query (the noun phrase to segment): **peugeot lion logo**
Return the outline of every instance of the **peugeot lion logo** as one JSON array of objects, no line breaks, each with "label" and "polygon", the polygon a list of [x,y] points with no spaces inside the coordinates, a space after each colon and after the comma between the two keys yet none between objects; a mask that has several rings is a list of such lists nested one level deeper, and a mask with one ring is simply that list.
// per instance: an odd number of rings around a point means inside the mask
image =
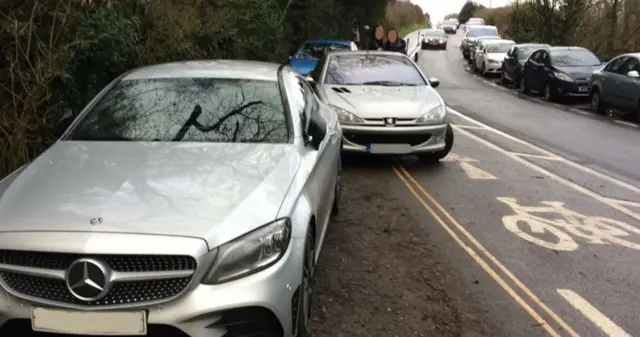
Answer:
[{"label": "peugeot lion logo", "polygon": [[385,118],[384,121],[385,125],[391,127],[395,126],[396,122],[396,119],[394,118]]},{"label": "peugeot lion logo", "polygon": [[83,301],[94,301],[103,298],[109,290],[110,283],[109,278],[110,271],[108,266],[104,263],[93,259],[78,259],[71,264],[67,271],[66,280],[67,286],[71,293],[77,298]]}]

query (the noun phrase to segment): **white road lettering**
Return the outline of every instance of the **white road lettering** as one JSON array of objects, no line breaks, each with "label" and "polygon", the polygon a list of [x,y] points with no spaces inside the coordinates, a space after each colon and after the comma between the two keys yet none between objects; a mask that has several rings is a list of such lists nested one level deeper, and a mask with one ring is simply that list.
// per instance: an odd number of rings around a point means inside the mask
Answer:
[{"label": "white road lettering", "polygon": [[471,163],[479,161],[472,158],[461,156],[454,153],[450,153],[443,161],[452,162],[458,163],[463,170],[470,179],[479,180],[494,180],[498,178],[491,174],[471,164]]},{"label": "white road lettering", "polygon": [[567,289],[557,289],[558,293],[574,307],[603,331],[607,335],[611,337],[630,337],[632,336],[618,326],[587,301],[578,294],[571,290]]},{"label": "white road lettering", "polygon": [[[503,197],[498,197],[497,200],[509,206],[515,214],[503,216],[502,221],[506,229],[527,241],[549,249],[561,251],[575,251],[580,247],[574,237],[580,238],[588,244],[598,244],[603,245],[614,244],[633,249],[640,250],[640,244],[623,238],[628,237],[633,234],[637,236],[636,240],[640,241],[640,229],[620,221],[604,217],[588,216],[566,208],[563,202],[557,201],[544,201],[540,203],[544,206],[521,206],[515,198]],[[537,214],[547,214],[553,216],[551,219]],[[546,234],[547,239],[539,237]],[[550,234],[553,238],[548,238]]]}]

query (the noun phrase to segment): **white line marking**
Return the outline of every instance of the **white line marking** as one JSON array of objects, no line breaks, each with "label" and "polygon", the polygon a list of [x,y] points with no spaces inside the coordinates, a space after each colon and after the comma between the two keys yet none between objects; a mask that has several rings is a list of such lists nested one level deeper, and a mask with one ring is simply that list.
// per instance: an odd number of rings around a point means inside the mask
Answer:
[{"label": "white line marking", "polygon": [[443,159],[443,161],[450,162],[455,162],[459,164],[459,165],[470,179],[477,180],[494,180],[499,178],[471,164],[479,161],[475,159],[458,155],[454,153],[449,153],[449,155]]},{"label": "white line marking", "polygon": [[590,113],[590,112],[575,108],[571,108],[569,109],[572,113],[573,112],[588,116],[592,116],[595,114]]},{"label": "white line marking", "polygon": [[[581,193],[590,197],[620,212],[640,221],[640,213],[637,213],[625,207],[621,204],[610,198],[605,197],[586,188],[574,182],[564,178],[548,170],[509,152],[501,147],[481,138],[466,130],[456,128],[457,131],[480,143],[505,155],[531,169],[541,173],[558,182]],[[567,162],[569,161],[563,160],[561,162]]]},{"label": "white line marking", "polygon": [[[557,155],[528,142],[517,138],[506,133],[491,127],[459,112],[453,109],[448,108],[450,112],[464,119],[506,138],[519,144],[524,145],[536,151],[548,156],[557,156]],[[558,156],[563,159],[561,161],[572,167],[616,185],[629,190],[640,195],[640,187],[624,182],[609,176],[590,168],[586,167],[562,157]],[[493,144],[482,139],[484,141],[489,144],[493,145]],[[507,151],[501,148],[500,149],[505,152]]]},{"label": "white line marking", "polygon": [[512,154],[521,157],[526,157],[540,159],[547,160],[560,161],[564,159],[558,156],[552,156],[540,155],[525,153],[513,152],[509,152]]},{"label": "white line marking", "polygon": [[603,314],[596,308],[578,294],[568,289],[557,289],[557,292],[575,308],[602,330],[607,335],[613,337],[631,337],[631,335],[626,332]]},{"label": "white line marking", "polygon": [[456,126],[460,128],[467,129],[479,130],[483,130],[486,128],[479,126],[465,125],[457,124],[453,124],[451,125]]},{"label": "white line marking", "polygon": [[638,127],[639,126],[635,124],[630,122],[618,120],[613,119],[615,120],[612,120],[616,123],[623,125],[634,127]]}]

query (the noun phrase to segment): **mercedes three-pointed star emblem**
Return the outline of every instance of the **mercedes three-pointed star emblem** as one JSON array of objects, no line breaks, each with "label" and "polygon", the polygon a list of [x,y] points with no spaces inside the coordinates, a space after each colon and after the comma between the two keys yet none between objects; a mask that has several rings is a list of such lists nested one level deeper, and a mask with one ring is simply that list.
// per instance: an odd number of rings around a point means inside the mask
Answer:
[{"label": "mercedes three-pointed star emblem", "polygon": [[109,290],[110,282],[109,278],[110,274],[110,269],[106,264],[100,261],[92,259],[85,258],[74,261],[67,270],[66,279],[67,286],[70,292],[77,298],[83,301],[94,301],[103,298]]}]

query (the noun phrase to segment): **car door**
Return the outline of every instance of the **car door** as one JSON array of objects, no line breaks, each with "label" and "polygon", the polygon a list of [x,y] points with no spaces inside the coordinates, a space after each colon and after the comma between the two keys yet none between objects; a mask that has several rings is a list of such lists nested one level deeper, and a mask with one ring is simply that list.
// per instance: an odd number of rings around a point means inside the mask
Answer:
[{"label": "car door", "polygon": [[546,51],[541,50],[536,53],[535,57],[531,57],[531,73],[529,85],[532,90],[541,91],[544,87],[546,79],[545,76],[545,66],[544,62]]},{"label": "car door", "polygon": [[638,85],[639,83],[638,78],[631,77],[626,74],[631,71],[640,71],[640,61],[635,57],[629,56],[618,70],[617,79],[615,83],[615,90],[618,94],[621,104],[620,108],[628,111],[636,109],[638,106],[637,95]]},{"label": "car door", "polygon": [[628,58],[628,56],[623,55],[608,63],[598,75],[597,80],[599,81],[601,98],[613,107],[620,108],[623,104],[623,100],[620,96],[618,85],[622,76],[627,76],[623,72],[622,65],[624,65]]},{"label": "car door", "polygon": [[538,67],[538,59],[543,50],[539,50],[532,53],[527,60],[524,65],[523,70],[523,75],[528,87],[530,88],[534,88],[536,72]]},{"label": "car door", "polygon": [[324,232],[326,223],[327,223],[330,215],[332,204],[332,197],[338,176],[338,167],[340,156],[340,135],[337,131],[337,115],[329,112],[326,106],[320,103],[318,98],[308,83],[302,78],[298,76],[297,80],[304,93],[304,105],[303,112],[305,125],[304,130],[310,121],[307,119],[311,118],[325,125],[327,132],[317,151],[315,164],[313,168],[310,176],[314,181],[313,185],[317,187],[318,195],[317,203],[318,207],[317,215],[321,231]]}]

